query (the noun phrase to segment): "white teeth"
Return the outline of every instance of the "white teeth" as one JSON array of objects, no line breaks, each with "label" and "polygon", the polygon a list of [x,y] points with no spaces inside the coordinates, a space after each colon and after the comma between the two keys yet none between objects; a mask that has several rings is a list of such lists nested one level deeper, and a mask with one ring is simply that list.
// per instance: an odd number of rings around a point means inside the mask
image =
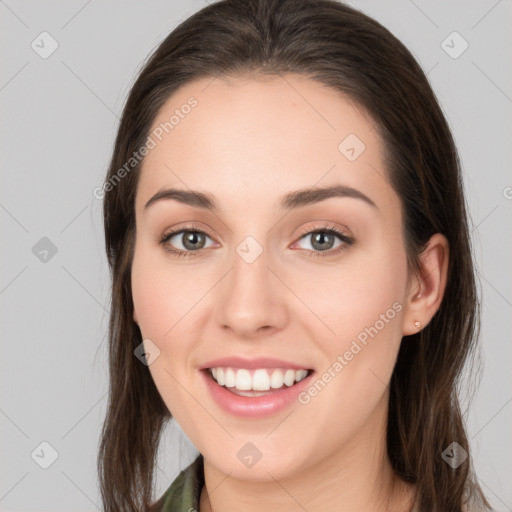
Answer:
[{"label": "white teeth", "polygon": [[259,369],[254,372],[252,383],[252,389],[257,390],[264,391],[270,389],[270,378],[267,371],[263,369]]},{"label": "white teeth", "polygon": [[234,370],[231,368],[227,368],[225,372],[225,386],[228,387],[235,387],[236,381],[236,376]]},{"label": "white teeth", "polygon": [[297,371],[295,377],[296,382],[298,382],[302,380],[307,376],[308,372],[308,371],[304,369],[300,369],[302,370]]},{"label": "white teeth", "polygon": [[279,370],[275,370],[272,374],[270,384],[271,388],[275,389],[279,388],[283,386],[284,380],[283,373]]},{"label": "white teeth", "polygon": [[285,372],[284,378],[284,382],[287,386],[291,386],[294,384],[295,378],[295,371],[291,369]]},{"label": "white teeth", "polygon": [[251,390],[252,388],[251,376],[249,371],[244,369],[241,369],[236,372],[236,380],[235,387],[240,390]]},{"label": "white teeth", "polygon": [[281,388],[285,385],[289,387],[307,377],[308,371],[304,369],[299,370],[287,369],[257,369],[252,372],[247,369],[223,368],[219,367],[209,369],[212,375],[219,385],[237,389],[243,391],[266,391],[270,389],[277,389]]}]

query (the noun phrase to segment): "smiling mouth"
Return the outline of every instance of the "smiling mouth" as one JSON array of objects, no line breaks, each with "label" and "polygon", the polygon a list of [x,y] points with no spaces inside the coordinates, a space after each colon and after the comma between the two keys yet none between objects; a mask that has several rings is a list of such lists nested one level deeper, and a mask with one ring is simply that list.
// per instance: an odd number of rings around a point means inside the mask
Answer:
[{"label": "smiling mouth", "polygon": [[227,367],[206,368],[207,374],[220,386],[234,394],[247,397],[256,397],[278,392],[290,388],[313,373],[312,369],[303,369],[297,370],[286,368],[267,368],[251,369]]}]

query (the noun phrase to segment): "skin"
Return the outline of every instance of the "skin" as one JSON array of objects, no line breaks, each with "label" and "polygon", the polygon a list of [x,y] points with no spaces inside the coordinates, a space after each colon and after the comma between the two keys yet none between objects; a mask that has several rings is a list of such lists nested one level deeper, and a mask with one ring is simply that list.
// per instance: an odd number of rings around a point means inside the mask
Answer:
[{"label": "skin", "polygon": [[[421,257],[421,275],[409,273],[403,239],[400,200],[388,181],[382,161],[382,143],[368,114],[341,94],[305,77],[291,75],[265,80],[249,76],[226,80],[210,78],[187,84],[168,99],[155,120],[155,128],[194,95],[199,104],[145,157],[136,196],[136,242],[132,270],[134,317],[144,338],[157,345],[161,353],[148,368],[162,397],[177,422],[204,457],[206,488],[202,490],[200,511],[298,510],[299,505],[310,512],[323,510],[352,511],[410,510],[413,489],[395,477],[385,450],[388,386],[403,334],[417,333],[416,320],[424,327],[439,308],[445,288],[449,246],[443,235],[435,234]],[[247,420],[224,413],[208,394],[197,368],[207,361],[228,355],[267,356],[304,364],[321,375],[366,327],[373,326],[396,302],[402,307],[351,361],[306,405],[296,402],[285,411],[265,419]],[[358,189],[374,201],[376,208],[354,197],[335,197],[287,212],[278,210],[280,197],[296,189],[342,184]],[[165,251],[158,240],[171,229],[186,228],[191,221],[208,234],[192,258],[179,258]],[[169,187],[198,190],[214,195],[221,207],[217,214],[171,200],[158,201],[144,211],[144,204],[160,190]],[[333,253],[343,242],[336,237],[318,250],[312,234],[301,237],[301,229],[320,231],[325,222],[356,240],[337,254]],[[355,161],[349,161],[337,148],[349,133],[356,134],[367,148]],[[238,245],[250,234],[264,250],[254,262],[249,264],[235,252]],[[263,457],[249,469],[236,456],[247,442],[255,444]],[[185,251],[182,232],[166,244]]]}]

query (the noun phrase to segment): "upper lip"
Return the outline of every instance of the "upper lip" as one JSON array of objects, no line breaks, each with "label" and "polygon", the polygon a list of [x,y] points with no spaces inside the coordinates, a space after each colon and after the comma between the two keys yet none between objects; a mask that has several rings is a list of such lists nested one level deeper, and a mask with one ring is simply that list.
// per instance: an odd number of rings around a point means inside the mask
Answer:
[{"label": "upper lip", "polygon": [[200,369],[205,369],[219,367],[246,368],[248,369],[267,368],[288,368],[297,370],[304,369],[310,369],[309,365],[304,365],[269,357],[260,357],[251,359],[239,357],[224,357],[209,361],[201,366]]}]

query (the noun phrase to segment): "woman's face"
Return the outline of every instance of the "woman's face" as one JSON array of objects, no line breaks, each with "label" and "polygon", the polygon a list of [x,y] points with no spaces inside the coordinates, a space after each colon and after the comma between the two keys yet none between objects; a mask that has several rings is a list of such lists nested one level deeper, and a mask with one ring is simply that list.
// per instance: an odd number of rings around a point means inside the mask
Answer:
[{"label": "woman's face", "polygon": [[[171,414],[205,458],[225,474],[254,479],[282,478],[334,456],[357,457],[383,442],[382,433],[387,412],[388,385],[403,333],[408,335],[404,313],[409,291],[399,198],[389,183],[382,160],[383,148],[371,118],[340,94],[320,84],[295,74],[267,81],[206,79],[185,85],[166,102],[155,121],[136,195],[136,242],[132,270],[134,314],[150,357],[149,371]],[[195,192],[207,195],[215,209],[191,195]],[[330,194],[301,193],[297,191],[332,188]],[[177,189],[185,194],[159,194],[168,189]],[[261,389],[258,396],[248,396],[248,389]],[[212,378],[210,368],[214,367],[219,383]]]}]

